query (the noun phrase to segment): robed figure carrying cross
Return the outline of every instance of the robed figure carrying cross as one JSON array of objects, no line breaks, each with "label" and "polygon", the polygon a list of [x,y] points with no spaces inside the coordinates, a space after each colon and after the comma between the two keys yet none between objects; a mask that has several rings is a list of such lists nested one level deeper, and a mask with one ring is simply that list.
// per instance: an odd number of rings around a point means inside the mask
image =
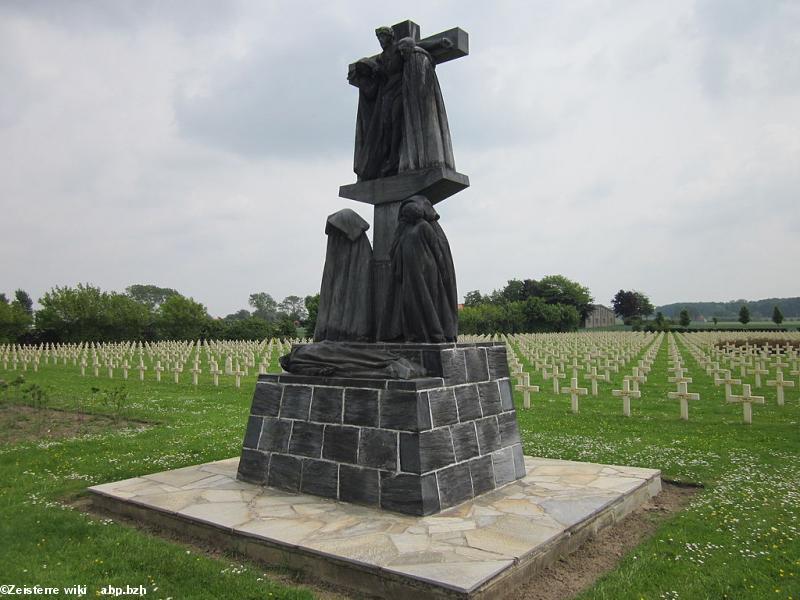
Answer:
[{"label": "robed figure carrying cross", "polygon": [[359,182],[340,187],[340,196],[375,205],[373,261],[376,332],[384,331],[392,285],[391,249],[400,219],[400,203],[413,196],[422,195],[434,204],[469,186],[469,177],[456,172],[449,126],[435,65],[468,55],[468,34],[458,27],[420,40],[419,25],[409,21],[392,26],[377,28],[376,34],[382,50],[380,54],[350,64],[347,80],[360,90],[355,135],[354,168]]}]

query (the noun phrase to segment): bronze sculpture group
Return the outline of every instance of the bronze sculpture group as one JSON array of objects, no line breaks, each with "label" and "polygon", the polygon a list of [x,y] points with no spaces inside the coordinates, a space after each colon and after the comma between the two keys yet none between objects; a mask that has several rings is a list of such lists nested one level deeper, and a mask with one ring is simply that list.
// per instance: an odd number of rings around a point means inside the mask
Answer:
[{"label": "bronze sculpture group", "polygon": [[[458,299],[452,254],[433,203],[447,196],[429,197],[424,187],[403,196],[370,197],[369,202],[376,205],[376,232],[379,205],[389,208],[380,212],[386,240],[380,242],[383,252],[378,257],[378,239],[374,250],[365,234],[370,225],[354,211],[346,208],[330,215],[325,225],[328,242],[313,344],[298,347],[282,360],[283,368],[292,373],[361,376],[368,374],[399,378],[418,377],[425,373],[416,365],[403,363],[395,353],[352,344],[381,342],[404,343],[453,343],[457,341]],[[446,34],[419,41],[417,25],[406,21],[413,35],[397,35],[398,27],[380,27],[375,31],[382,50],[378,55],[351,64],[347,80],[359,90],[353,167],[359,182],[415,181],[419,174],[440,168],[454,174],[455,167],[449,125],[436,70],[437,57],[450,51],[454,43]]]}]

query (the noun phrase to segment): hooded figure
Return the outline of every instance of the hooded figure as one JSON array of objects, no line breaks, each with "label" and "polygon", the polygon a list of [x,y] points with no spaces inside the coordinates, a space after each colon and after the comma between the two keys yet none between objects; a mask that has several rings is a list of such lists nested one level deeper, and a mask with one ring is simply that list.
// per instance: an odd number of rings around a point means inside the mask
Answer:
[{"label": "hooded figure", "polygon": [[438,215],[427,198],[423,196],[413,196],[402,202],[399,213],[398,224],[391,250],[392,285],[388,295],[385,328],[379,334],[379,339],[389,341],[422,342],[434,343],[455,342],[457,335],[457,297],[454,268],[449,244],[438,222]]},{"label": "hooded figure", "polygon": [[455,168],[450,130],[440,86],[435,70],[435,63],[429,52],[417,45],[412,38],[403,38],[396,44],[403,58],[402,97],[404,125],[398,172],[411,171],[436,166]]},{"label": "hooded figure", "polygon": [[369,229],[369,224],[352,209],[343,209],[327,217],[325,232],[328,236],[326,257],[321,286],[317,320],[314,336],[314,341],[357,341],[368,342],[374,339],[372,266],[372,249],[365,232]]}]

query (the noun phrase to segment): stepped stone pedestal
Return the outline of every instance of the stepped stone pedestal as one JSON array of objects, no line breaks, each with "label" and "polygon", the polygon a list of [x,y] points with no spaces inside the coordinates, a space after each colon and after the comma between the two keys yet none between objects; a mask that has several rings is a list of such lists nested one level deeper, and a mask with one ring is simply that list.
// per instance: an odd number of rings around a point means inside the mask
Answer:
[{"label": "stepped stone pedestal", "polygon": [[525,476],[524,460],[512,395],[505,346],[501,343],[490,342],[473,344],[373,344],[369,346],[389,350],[425,366],[430,377],[412,380],[338,378],[283,374],[260,375],[255,391],[238,468],[238,479],[289,491],[310,494],[415,515],[432,515]]}]

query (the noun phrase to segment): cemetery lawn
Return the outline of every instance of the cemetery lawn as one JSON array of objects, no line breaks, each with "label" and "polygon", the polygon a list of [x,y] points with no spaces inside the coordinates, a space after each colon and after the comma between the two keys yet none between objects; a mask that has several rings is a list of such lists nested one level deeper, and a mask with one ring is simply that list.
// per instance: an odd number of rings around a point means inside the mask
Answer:
[{"label": "cemetery lawn", "polygon": [[[700,400],[690,402],[688,423],[680,420],[678,402],[665,397],[675,386],[667,382],[667,342],[663,342],[640,399],[632,401],[632,418],[622,417],[621,401],[609,392],[620,388],[622,372],[609,384],[600,384],[600,397],[580,396],[580,414],[571,415],[569,396],[552,394],[552,385],[531,369],[533,383],[543,391],[532,395],[532,410],[523,410],[521,393],[515,394],[526,455],[658,468],[665,479],[704,485],[686,510],[661,524],[654,536],[629,553],[618,566],[578,597],[584,599],[739,598],[800,598],[800,391],[787,389],[786,406],[776,407],[774,388],[753,389],[753,393],[766,396],[767,404],[753,406],[753,425],[743,425],[741,405],[725,405],[721,388],[716,388],[679,340],[678,345],[694,380],[689,391],[700,393]],[[102,394],[91,393],[92,386],[109,389],[121,381],[81,376],[73,366],[49,366],[24,377],[48,390],[48,407],[110,415],[109,426],[65,437],[0,442],[0,558],[4,583],[63,587],[78,584],[88,585],[90,597],[104,586],[147,586],[147,598],[313,598],[325,593],[296,586],[283,574],[237,557],[216,555],[74,509],[88,486],[239,455],[255,375],[244,378],[241,386],[181,383],[129,380],[125,386],[130,399],[119,409],[102,404]],[[13,402],[13,391],[3,401]]]}]

